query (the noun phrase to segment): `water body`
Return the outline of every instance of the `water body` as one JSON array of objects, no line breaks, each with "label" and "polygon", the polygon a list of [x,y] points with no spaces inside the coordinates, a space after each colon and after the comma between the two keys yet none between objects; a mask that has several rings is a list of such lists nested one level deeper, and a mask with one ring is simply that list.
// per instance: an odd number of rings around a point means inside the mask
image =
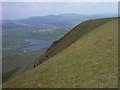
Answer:
[{"label": "water body", "polygon": [[49,48],[54,41],[52,40],[39,40],[31,39],[27,41],[30,42],[21,49],[23,52],[37,51],[38,50]]}]

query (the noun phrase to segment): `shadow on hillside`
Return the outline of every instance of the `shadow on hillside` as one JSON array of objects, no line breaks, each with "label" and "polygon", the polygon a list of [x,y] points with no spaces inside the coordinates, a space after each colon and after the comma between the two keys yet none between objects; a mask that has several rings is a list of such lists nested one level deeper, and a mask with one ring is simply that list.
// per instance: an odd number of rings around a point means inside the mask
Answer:
[{"label": "shadow on hillside", "polygon": [[2,73],[2,83],[3,83],[9,80],[11,76],[17,72],[19,68],[17,68],[8,72]]}]

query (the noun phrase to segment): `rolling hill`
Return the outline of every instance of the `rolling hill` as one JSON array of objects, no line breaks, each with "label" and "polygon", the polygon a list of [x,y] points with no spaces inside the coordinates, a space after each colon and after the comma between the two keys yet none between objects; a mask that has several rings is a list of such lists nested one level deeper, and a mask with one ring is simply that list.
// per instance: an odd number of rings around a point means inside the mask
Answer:
[{"label": "rolling hill", "polygon": [[[69,32],[63,37],[59,40],[54,42],[50,48],[49,48],[44,57],[38,64],[39,64],[42,60],[43,63],[34,68],[23,73],[8,81],[3,84],[3,88],[28,88],[26,87],[33,88],[58,88],[62,87],[67,88],[73,87],[71,88],[87,88],[85,87],[92,88],[102,88],[113,87],[111,88],[118,87],[118,81],[118,19],[116,18],[108,18],[104,19],[99,19],[86,21],[78,25]],[[47,61],[43,62],[45,59]]]}]

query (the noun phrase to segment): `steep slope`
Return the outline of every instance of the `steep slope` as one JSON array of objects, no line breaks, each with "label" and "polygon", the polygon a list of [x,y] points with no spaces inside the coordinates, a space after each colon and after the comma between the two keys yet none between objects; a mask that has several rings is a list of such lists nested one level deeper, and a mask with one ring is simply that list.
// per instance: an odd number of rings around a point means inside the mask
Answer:
[{"label": "steep slope", "polygon": [[[60,50],[58,51],[62,51],[57,54],[50,58],[42,64],[33,69],[26,72],[12,79],[4,84],[3,83],[3,87],[8,87],[8,88],[12,87],[16,88],[21,87],[29,87],[33,88],[37,87],[70,87],[83,87],[81,88],[89,87],[87,88],[94,87],[117,87],[118,76],[118,35],[118,24],[117,19],[113,18],[115,19],[101,19],[89,21],[79,25],[76,27],[69,33],[65,36],[63,40],[59,41],[56,45],[60,45],[61,42],[63,42],[64,41],[59,48],[66,44],[68,42],[69,42],[64,49],[65,50]],[[95,27],[94,28],[93,24],[99,24],[97,23],[101,24],[99,26]],[[84,29],[85,31],[85,34],[79,32]],[[72,37],[72,34],[76,36],[77,37]],[[88,31],[86,33],[86,31],[87,30],[90,30],[88,34]],[[103,24],[99,23],[101,22],[105,22]],[[73,34],[76,32],[78,34]],[[70,40],[74,40],[75,41],[70,41]],[[58,48],[53,48],[56,49]]]},{"label": "steep slope", "polygon": [[[39,61],[34,62],[34,64],[32,64],[32,66],[33,68],[33,65],[37,65],[43,62],[49,58],[55,55],[63,50],[68,47],[75,42],[77,42],[75,41],[81,38],[85,35],[93,30],[98,27],[112,20],[114,18],[108,18],[106,19],[101,19],[91,20],[84,22],[79,25],[78,25],[75,27],[63,37],[60,39],[54,42],[51,46],[47,51],[45,54],[46,55],[43,55]],[[30,68],[31,66],[31,65],[29,66]]]}]

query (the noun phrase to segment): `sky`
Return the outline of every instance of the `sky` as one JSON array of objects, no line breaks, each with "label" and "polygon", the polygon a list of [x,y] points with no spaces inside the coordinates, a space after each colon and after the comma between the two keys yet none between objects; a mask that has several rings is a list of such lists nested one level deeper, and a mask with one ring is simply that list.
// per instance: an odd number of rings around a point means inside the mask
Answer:
[{"label": "sky", "polygon": [[0,0],[3,2],[119,2],[119,0]]},{"label": "sky", "polygon": [[75,13],[85,15],[93,15],[97,14],[112,13],[117,13],[118,11],[118,3],[116,2],[86,2],[88,1],[84,2],[35,2],[37,3],[33,2],[5,2],[5,0],[4,1],[2,4],[2,10],[0,7],[0,11],[2,11],[2,19],[19,19],[28,18],[34,16],[40,16],[51,15],[55,15],[67,13]]}]

